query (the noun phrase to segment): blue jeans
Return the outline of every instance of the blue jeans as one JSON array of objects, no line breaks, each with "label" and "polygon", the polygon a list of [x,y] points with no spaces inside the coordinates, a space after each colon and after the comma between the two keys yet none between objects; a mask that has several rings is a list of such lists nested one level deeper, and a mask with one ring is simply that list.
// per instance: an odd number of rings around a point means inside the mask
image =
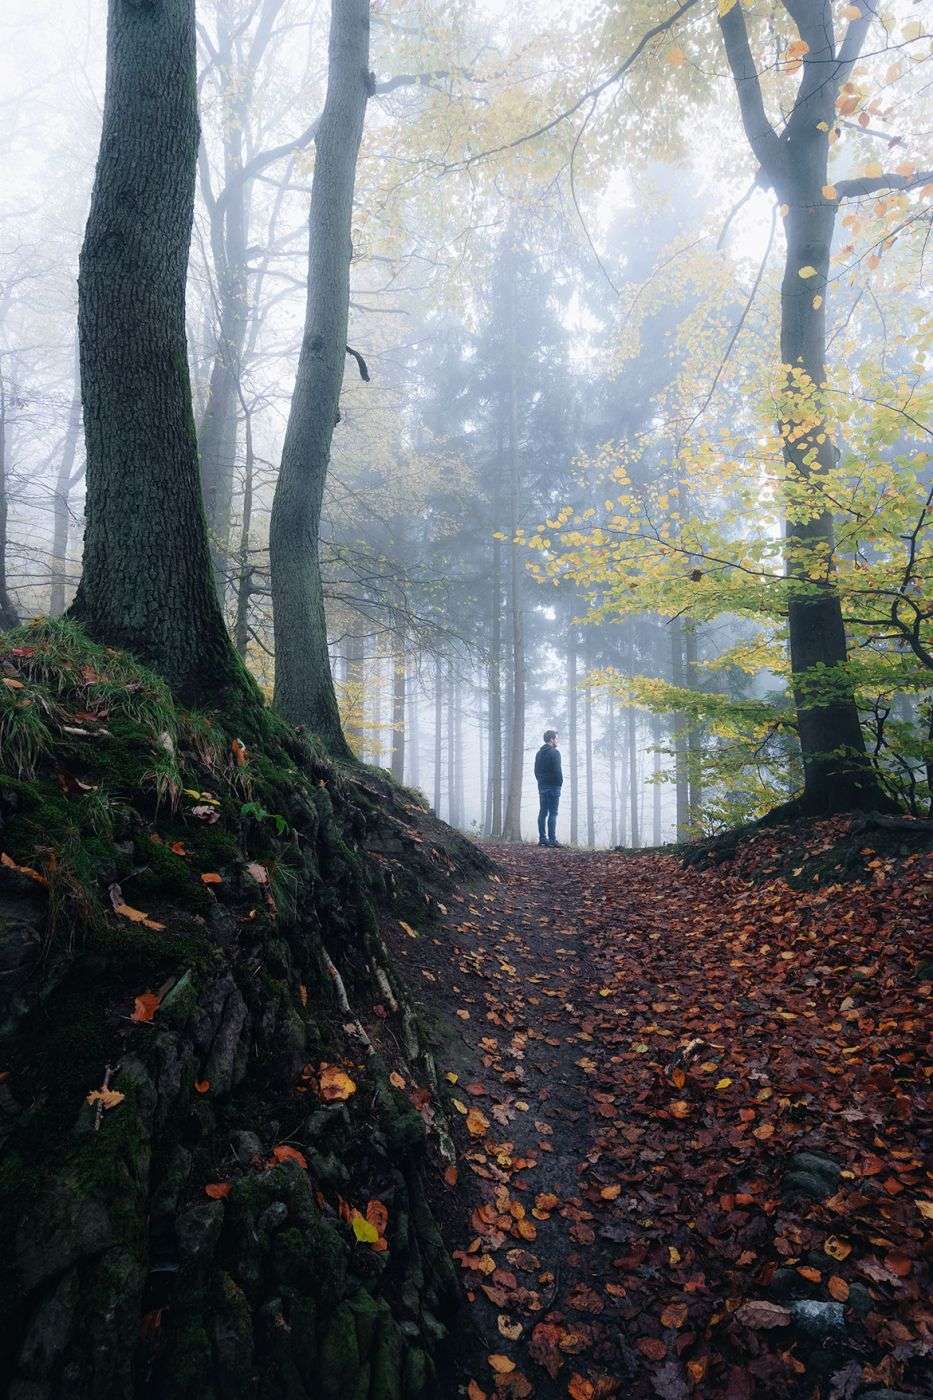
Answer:
[{"label": "blue jeans", "polygon": [[540,804],[538,818],[539,841],[553,844],[556,839],[556,825],[561,789],[556,786],[539,786],[539,794]]}]

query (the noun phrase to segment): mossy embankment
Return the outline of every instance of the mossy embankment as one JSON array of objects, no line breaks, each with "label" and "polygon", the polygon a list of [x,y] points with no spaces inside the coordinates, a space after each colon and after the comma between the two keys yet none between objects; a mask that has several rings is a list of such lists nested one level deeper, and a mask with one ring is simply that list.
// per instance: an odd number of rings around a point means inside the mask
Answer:
[{"label": "mossy embankment", "polygon": [[434,1354],[458,1297],[455,1277],[423,1193],[423,1171],[447,1139],[429,1104],[434,1068],[415,1014],[386,959],[378,924],[385,916],[428,917],[436,893],[454,876],[484,869],[484,856],[378,774],[341,772],[267,712],[244,717],[180,711],[161,682],[125,655],[91,644],[75,624],[40,622],[0,638],[0,1290],[0,1373],[10,1397],[309,1397],[404,1400],[434,1393]]}]

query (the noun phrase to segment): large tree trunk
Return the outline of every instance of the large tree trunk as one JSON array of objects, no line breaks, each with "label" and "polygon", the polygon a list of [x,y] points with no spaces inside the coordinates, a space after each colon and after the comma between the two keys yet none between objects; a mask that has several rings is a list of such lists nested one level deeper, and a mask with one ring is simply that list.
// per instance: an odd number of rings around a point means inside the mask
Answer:
[{"label": "large tree trunk", "polygon": [[162,673],[183,700],[222,702],[226,691],[246,688],[246,676],[228,638],[213,586],[200,492],[185,335],[185,286],[193,209],[198,130],[193,0],[168,0],[143,5],[130,0],[109,0],[107,76],[100,152],[79,271],[79,340],[87,463],[87,490],[84,573],[71,611],[96,639],[131,650]]},{"label": "large tree trunk", "polygon": [[327,95],[315,138],[316,151],[310,208],[308,285],[305,329],[270,523],[270,569],[276,657],[275,705],[286,718],[315,732],[338,758],[352,756],[342,733],[329,664],[318,540],[322,502],[347,352],[352,210],[356,168],[369,90],[369,0],[332,0]]},{"label": "large tree trunk", "polygon": [[[835,123],[836,95],[857,58],[872,17],[868,6],[858,8],[837,54],[831,0],[783,0],[805,46],[800,85],[794,105],[779,137],[767,119],[741,3],[721,10],[719,20],[749,144],[785,209],[786,258],[781,293],[781,360],[786,375],[781,410],[783,455],[791,481],[809,493],[810,518],[799,519],[800,509],[790,509],[786,533],[786,568],[789,579],[799,581],[791,591],[788,614],[791,665],[804,770],[804,792],[796,808],[814,814],[890,805],[882,795],[866,753],[852,682],[847,671],[847,645],[840,601],[833,578],[833,519],[820,490],[820,479],[837,458],[818,400],[826,379],[826,324],[830,258],[837,206],[835,193],[827,198],[829,135]],[[815,561],[819,561],[821,578],[810,580]]]},{"label": "large tree trunk", "polygon": [[70,492],[80,479],[84,469],[83,463],[75,470],[81,427],[80,369],[76,345],[74,392],[57,473],[53,502],[53,535],[50,566],[51,578],[49,604],[49,614],[53,617],[60,617],[65,611],[68,579],[68,549],[70,518]]}]

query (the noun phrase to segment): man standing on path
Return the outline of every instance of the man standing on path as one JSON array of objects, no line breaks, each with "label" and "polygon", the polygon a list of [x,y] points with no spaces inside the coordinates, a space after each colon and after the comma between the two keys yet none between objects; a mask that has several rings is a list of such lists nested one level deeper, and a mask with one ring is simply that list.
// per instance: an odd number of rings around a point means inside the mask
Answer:
[{"label": "man standing on path", "polygon": [[540,804],[538,818],[539,846],[559,847],[556,837],[556,823],[563,778],[560,753],[557,748],[557,732],[550,728],[543,733],[544,743],[535,756],[534,774],[538,784]]}]

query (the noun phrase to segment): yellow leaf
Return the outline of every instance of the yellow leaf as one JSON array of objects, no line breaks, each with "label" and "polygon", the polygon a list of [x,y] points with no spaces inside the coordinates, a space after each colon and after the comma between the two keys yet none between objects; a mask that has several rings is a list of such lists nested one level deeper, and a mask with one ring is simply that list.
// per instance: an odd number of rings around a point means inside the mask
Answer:
[{"label": "yellow leaf", "polygon": [[738,1],[736,0],[719,0],[718,11],[720,17],[728,14]]},{"label": "yellow leaf", "polygon": [[803,265],[798,271],[798,276],[803,279],[808,279],[818,274],[816,268],[811,265]]},{"label": "yellow leaf", "polygon": [[821,191],[824,198],[829,201],[835,201],[838,197],[836,187],[831,183],[823,186]]},{"label": "yellow leaf", "polygon": [[407,935],[412,938],[416,938],[420,935],[412,928],[412,926],[403,920],[398,920],[400,926]]},{"label": "yellow leaf", "polygon": [[728,1088],[734,1081],[729,1077],[722,1077],[717,1082],[715,1086],[717,1090]]},{"label": "yellow leaf", "polygon": [[487,1356],[488,1363],[493,1371],[497,1374],[504,1375],[509,1374],[515,1370],[516,1363],[507,1356],[500,1354],[491,1354]]},{"label": "yellow leaf", "polygon": [[852,4],[848,4],[843,7],[842,15],[847,19],[855,21],[862,17],[862,12],[858,5]]},{"label": "yellow leaf", "polygon": [[87,1103],[92,1104],[99,1102],[105,1110],[115,1107],[124,1100],[125,1095],[121,1092],[106,1088],[90,1091],[87,1097]]},{"label": "yellow leaf", "polygon": [[365,1218],[358,1212],[354,1212],[351,1223],[354,1234],[358,1242],[370,1244],[376,1243],[379,1238],[379,1233],[375,1225]]},{"label": "yellow leaf", "polygon": [[824,120],[817,123],[817,129],[821,131],[825,132],[829,131],[829,124]]},{"label": "yellow leaf", "polygon": [[786,51],[785,57],[790,60],[800,59],[808,53],[810,48],[809,44],[804,39],[798,39],[789,44]]},{"label": "yellow leaf", "polygon": [[815,295],[812,300],[812,306],[814,310],[818,310],[822,304],[823,298],[819,295]]},{"label": "yellow leaf", "polygon": [[883,174],[883,167],[880,162],[873,161],[865,164],[862,168],[862,173],[865,177],[872,178],[880,178]]}]

